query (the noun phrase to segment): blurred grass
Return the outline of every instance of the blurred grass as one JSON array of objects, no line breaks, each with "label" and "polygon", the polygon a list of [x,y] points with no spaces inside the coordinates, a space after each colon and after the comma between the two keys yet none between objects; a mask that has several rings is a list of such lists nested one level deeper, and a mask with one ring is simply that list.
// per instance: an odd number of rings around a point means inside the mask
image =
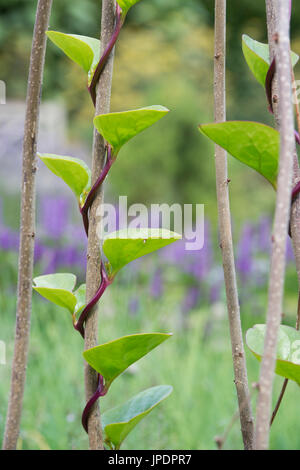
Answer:
[{"label": "blurred grass", "polygon": [[[175,335],[162,346],[140,361],[132,371],[123,374],[113,385],[107,397],[103,398],[101,405],[104,410],[121,403],[145,388],[160,384],[171,384],[174,388],[173,394],[155,411],[141,423],[125,442],[124,449],[215,449],[214,437],[223,433],[236,409],[236,399],[232,367],[228,327],[223,304],[208,306],[193,312],[188,318],[187,329],[181,329],[178,306],[179,290],[176,285],[170,286],[162,299],[154,302],[140,284],[129,289],[119,284],[106,293],[101,308],[100,333],[101,343],[126,334],[157,331],[172,331]],[[82,340],[72,329],[71,320],[67,312],[53,306],[34,294],[30,351],[20,446],[24,449],[87,449],[87,439],[80,423],[81,412],[84,406],[82,351]],[[300,426],[297,411],[299,404],[299,386],[290,383],[281,409],[272,428],[271,445],[273,449],[299,449]],[[1,318],[1,339],[7,343],[7,366],[0,366],[0,435],[2,439],[8,395],[10,367],[13,345],[15,302],[14,296],[2,293],[0,298]],[[242,444],[239,432],[239,423],[236,422],[225,444],[225,449],[242,449]],[[259,366],[257,361],[247,353],[250,382],[257,382]],[[129,312],[127,306],[131,296],[138,294],[141,298],[140,310],[134,315]],[[247,327],[264,320],[247,312],[242,316]],[[274,401],[278,395],[283,378],[276,377]]]}]

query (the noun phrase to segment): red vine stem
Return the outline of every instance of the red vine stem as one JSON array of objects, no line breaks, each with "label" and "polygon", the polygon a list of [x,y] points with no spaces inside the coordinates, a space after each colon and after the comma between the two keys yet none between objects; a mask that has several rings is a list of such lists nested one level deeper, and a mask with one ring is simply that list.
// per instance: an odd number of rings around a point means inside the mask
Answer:
[{"label": "red vine stem", "polygon": [[104,385],[103,378],[104,377],[99,374],[98,375],[98,385],[96,390],[94,394],[87,403],[82,414],[82,425],[86,432],[87,434],[88,432],[88,419],[90,412],[91,409],[96,402],[99,398],[106,395],[107,391]]},{"label": "red vine stem", "polygon": [[113,48],[119,36],[121,30],[124,23],[124,18],[122,15],[122,11],[119,5],[117,3],[116,10],[116,15],[117,17],[115,29],[111,38],[97,66],[92,79],[90,86],[88,86],[88,90],[91,96],[94,106],[96,105],[96,88],[99,78],[104,67]]},{"label": "red vine stem", "polygon": [[83,206],[80,210],[82,217],[85,230],[87,237],[88,235],[89,226],[88,211],[92,204],[98,189],[101,186],[109,172],[110,169],[115,160],[112,156],[112,149],[109,144],[107,147],[107,157],[105,165],[99,177],[88,194],[85,202]]},{"label": "red vine stem", "polygon": [[84,339],[84,324],[92,307],[98,302],[104,293],[106,289],[112,282],[112,280],[108,278],[103,262],[101,265],[101,282],[99,288],[94,296],[91,300],[85,307],[76,323],[74,323],[74,327],[81,335]]}]

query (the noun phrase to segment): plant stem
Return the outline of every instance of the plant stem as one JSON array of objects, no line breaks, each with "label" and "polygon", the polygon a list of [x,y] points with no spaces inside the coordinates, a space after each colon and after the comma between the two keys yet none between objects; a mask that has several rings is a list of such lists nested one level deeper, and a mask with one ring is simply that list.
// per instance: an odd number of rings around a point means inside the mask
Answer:
[{"label": "plant stem", "polygon": [[107,153],[107,159],[105,164],[102,170],[100,175],[94,184],[87,196],[84,206],[80,209],[86,234],[88,236],[89,223],[88,214],[89,209],[93,201],[98,189],[103,183],[108,174],[111,167],[115,160],[115,158],[112,158],[112,150],[110,146],[108,146]]},{"label": "plant stem", "polygon": [[[90,209],[89,215],[90,225],[88,239],[87,270],[86,281],[87,292],[86,297],[87,304],[93,298],[100,284],[101,272],[101,242],[99,238],[99,234],[101,226],[101,218],[98,211],[103,203],[103,185],[98,189]],[[110,109],[110,101],[113,66],[113,49],[104,67],[100,76],[96,96],[96,115],[108,113]],[[115,27],[115,0],[102,0],[101,41],[102,50],[104,51],[109,43]],[[99,405],[95,404],[90,411],[87,422],[89,438],[90,449],[95,450],[99,450],[104,448],[100,417]],[[104,168],[106,149],[104,140],[96,130],[94,130],[93,152],[92,175],[92,185],[94,184]],[[85,350],[94,347],[98,344],[98,310],[96,304],[91,310],[85,324]],[[86,401],[88,402],[94,394],[98,386],[98,374],[86,362],[85,367],[85,385]]]},{"label": "plant stem", "polygon": [[121,8],[117,3],[116,8],[116,25],[112,35],[102,55],[94,73],[90,86],[88,88],[90,94],[95,107],[96,101],[96,86],[99,80],[100,75],[113,48],[119,36],[121,30],[124,23],[124,19],[121,13]]},{"label": "plant stem", "polygon": [[266,335],[260,373],[255,440],[255,449],[260,450],[267,450],[269,446],[270,417],[272,398],[273,381],[275,373],[276,353],[279,328],[281,321],[283,299],[286,256],[286,246],[289,221],[293,171],[293,158],[295,150],[294,121],[292,102],[291,70],[290,55],[289,24],[289,4],[284,0],[279,0],[278,33],[275,37],[279,38],[276,54],[278,81],[280,129],[281,134],[279,168],[274,226],[272,241],[271,263],[268,300]]},{"label": "plant stem", "polygon": [[19,252],[18,285],[14,353],[12,367],[11,386],[3,445],[3,449],[11,450],[16,448],[20,427],[25,383],[30,331],[30,322],[32,303],[32,281],[34,250],[35,226],[35,184],[37,136],[38,132],[40,100],[46,48],[46,37],[52,4],[52,0],[38,0],[30,61],[26,105],[26,111],[24,132],[21,205],[20,241]]},{"label": "plant stem", "polygon": [[[220,241],[222,253],[224,274],[231,339],[235,381],[237,392],[239,407],[240,418],[243,440],[245,449],[250,450],[253,446],[253,421],[250,396],[248,382],[244,348],[242,334],[234,257],[232,235],[228,185],[227,162],[227,154],[220,146],[215,146],[216,178],[218,206]],[[226,30],[226,0],[215,0],[215,56],[214,79],[215,113],[215,122],[222,122],[226,120],[226,93],[225,84]]]}]

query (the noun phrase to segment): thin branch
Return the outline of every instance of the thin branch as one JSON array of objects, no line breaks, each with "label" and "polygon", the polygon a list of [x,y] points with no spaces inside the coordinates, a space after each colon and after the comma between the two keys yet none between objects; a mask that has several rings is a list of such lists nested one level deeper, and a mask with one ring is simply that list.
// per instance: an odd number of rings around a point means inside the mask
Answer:
[{"label": "thin branch", "polygon": [[[89,217],[90,225],[88,239],[87,272],[86,280],[87,288],[87,294],[86,299],[87,303],[93,298],[100,284],[101,270],[101,242],[99,238],[99,229],[101,226],[101,218],[98,211],[103,203],[103,184],[98,190],[96,195],[90,208]],[[113,68],[113,49],[101,73],[97,89],[96,98],[96,115],[108,113],[110,109],[110,104],[111,88]],[[115,21],[116,17],[115,10],[115,0],[102,0],[101,38],[102,53],[108,45],[115,28]],[[99,406],[97,402],[90,411],[87,422],[90,449],[95,450],[103,449],[103,439],[101,426]],[[92,184],[94,184],[104,168],[106,149],[104,140],[96,130],[94,131],[92,174]],[[85,323],[85,349],[89,349],[98,345],[98,310],[96,304],[91,311]],[[86,401],[88,402],[94,394],[98,386],[98,374],[86,362],[85,367],[85,381]]]},{"label": "thin branch", "polygon": [[20,242],[19,253],[18,288],[14,353],[12,368],[11,386],[3,445],[3,449],[7,450],[16,448],[20,425],[26,376],[26,370],[30,330],[30,324],[32,297],[32,281],[35,231],[35,190],[36,152],[39,117],[40,99],[44,66],[46,45],[46,37],[52,4],[52,0],[38,0],[30,62],[26,104],[26,112],[24,133],[21,206]]},{"label": "thin branch", "polygon": [[272,398],[273,381],[275,373],[276,352],[279,328],[281,322],[286,258],[286,246],[290,212],[290,206],[293,172],[293,158],[295,150],[294,125],[294,120],[292,104],[292,96],[289,29],[289,4],[284,0],[279,0],[278,33],[278,45],[276,53],[276,57],[278,80],[280,128],[281,139],[276,205],[272,246],[268,304],[266,334],[260,374],[255,440],[255,449],[260,450],[267,450],[269,446],[270,417]]},{"label": "thin branch", "polygon": [[[253,446],[253,421],[250,396],[248,382],[244,348],[242,334],[234,258],[231,223],[228,186],[227,163],[227,154],[221,147],[215,146],[216,178],[219,221],[220,242],[222,253],[228,312],[232,347],[235,381],[237,392],[239,407],[240,418],[243,440],[245,449],[250,450]],[[215,113],[215,122],[222,122],[226,120],[225,65],[226,33],[226,0],[215,0],[215,56],[214,79]]]}]

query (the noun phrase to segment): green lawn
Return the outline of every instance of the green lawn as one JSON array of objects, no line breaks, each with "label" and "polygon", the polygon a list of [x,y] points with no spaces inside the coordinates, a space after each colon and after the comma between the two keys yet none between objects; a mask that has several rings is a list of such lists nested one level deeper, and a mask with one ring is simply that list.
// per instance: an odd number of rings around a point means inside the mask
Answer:
[{"label": "green lawn", "polygon": [[[129,287],[116,284],[105,295],[101,308],[100,337],[103,342],[128,334],[140,332],[172,331],[174,336],[146,357],[139,361],[134,369],[122,375],[112,386],[108,396],[102,399],[101,406],[104,410],[121,403],[145,388],[160,384],[171,384],[174,388],[174,393],[151,414],[142,421],[125,442],[124,449],[215,449],[214,437],[224,431],[236,409],[236,399],[232,368],[228,328],[223,304],[194,311],[189,317],[186,328],[182,329],[178,306],[179,293],[177,288],[170,286],[163,298],[158,301],[151,299],[142,285]],[[87,439],[80,423],[81,412],[84,406],[82,343],[81,337],[73,331],[69,314],[62,309],[54,307],[34,293],[30,353],[22,423],[22,429],[19,447],[25,449],[87,449]],[[273,449],[300,449],[299,387],[292,382],[288,387],[284,402],[272,429],[271,444]],[[0,296],[1,318],[0,339],[7,343],[7,366],[0,366],[0,438],[1,442],[5,420],[13,345],[15,302],[14,295],[10,294]],[[238,422],[236,422],[226,442],[225,449],[242,449]],[[130,314],[127,308],[129,297],[138,293],[142,302],[138,314]],[[251,384],[257,381],[259,364],[249,353],[247,357]],[[248,314],[244,321],[248,326],[264,320]],[[283,380],[277,376],[275,400]]]}]

